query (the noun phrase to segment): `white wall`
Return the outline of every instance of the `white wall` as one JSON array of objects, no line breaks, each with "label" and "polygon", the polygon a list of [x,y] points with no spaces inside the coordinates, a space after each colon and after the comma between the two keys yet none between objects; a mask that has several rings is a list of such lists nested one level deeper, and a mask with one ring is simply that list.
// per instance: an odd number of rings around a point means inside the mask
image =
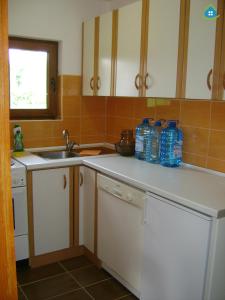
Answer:
[{"label": "white wall", "polygon": [[82,24],[83,20],[99,15],[106,11],[110,10],[110,4],[107,2],[95,0],[9,0],[9,35],[47,39],[60,41],[59,58],[59,74],[81,74],[82,28]]}]

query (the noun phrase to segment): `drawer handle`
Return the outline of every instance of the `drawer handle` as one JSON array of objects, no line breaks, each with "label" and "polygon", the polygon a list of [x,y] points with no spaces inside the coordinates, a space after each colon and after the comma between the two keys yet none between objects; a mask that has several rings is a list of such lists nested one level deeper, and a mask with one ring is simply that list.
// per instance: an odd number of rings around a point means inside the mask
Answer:
[{"label": "drawer handle", "polygon": [[67,178],[65,174],[64,176],[64,191],[66,189],[67,185]]},{"label": "drawer handle", "polygon": [[82,186],[83,184],[83,180],[84,182],[83,177],[83,173],[80,172],[80,184],[78,185]]},{"label": "drawer handle", "polygon": [[99,76],[97,78],[97,90],[100,90],[101,86],[101,80]]},{"label": "drawer handle", "polygon": [[14,231],[15,229],[15,209],[14,198],[12,198],[13,214],[13,219]]},{"label": "drawer handle", "polygon": [[223,76],[223,88],[225,91],[225,73]]},{"label": "drawer handle", "polygon": [[212,69],[211,68],[207,76],[207,85],[209,90],[213,89],[212,88],[211,83]]}]

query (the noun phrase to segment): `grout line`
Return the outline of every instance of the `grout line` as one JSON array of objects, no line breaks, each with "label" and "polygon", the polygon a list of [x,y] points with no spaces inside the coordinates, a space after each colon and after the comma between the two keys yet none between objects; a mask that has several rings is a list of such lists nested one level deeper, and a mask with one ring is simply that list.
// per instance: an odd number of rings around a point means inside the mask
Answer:
[{"label": "grout line", "polygon": [[74,289],[64,292],[65,293],[61,293],[57,295],[46,298],[46,300],[54,299],[60,296],[63,296],[71,293],[77,291],[82,290],[82,288],[76,288],[78,289]]},{"label": "grout line", "polygon": [[208,167],[209,152],[210,146],[211,132],[212,128],[211,130],[212,124],[212,103],[210,103],[210,113],[209,126],[209,130],[208,137],[207,146],[206,161],[206,167]]},{"label": "grout line", "polygon": [[27,300],[28,300],[28,298],[24,291],[23,290],[21,286],[20,285],[19,289],[25,298]]},{"label": "grout line", "polygon": [[38,283],[38,282],[47,280],[52,278],[56,278],[63,275],[64,274],[66,273],[64,272],[58,274],[45,277],[38,280],[33,281],[26,283],[20,285],[20,287],[24,287],[32,284]]},{"label": "grout line", "polygon": [[[87,294],[91,297],[92,300],[95,300],[84,287],[84,285],[83,287],[72,274],[71,271],[74,271],[72,270],[70,271],[66,270],[65,267],[60,263],[62,262],[58,262],[63,269],[64,267],[64,269],[69,276],[78,284],[79,287],[80,285],[80,289],[81,289]],[[74,270],[78,270],[79,269],[74,269]],[[83,268],[78,268],[81,269]]]},{"label": "grout line", "polygon": [[97,285],[110,280],[113,278],[111,277],[104,279],[90,284],[85,286],[84,287],[84,288],[88,288],[93,286],[96,285]]}]

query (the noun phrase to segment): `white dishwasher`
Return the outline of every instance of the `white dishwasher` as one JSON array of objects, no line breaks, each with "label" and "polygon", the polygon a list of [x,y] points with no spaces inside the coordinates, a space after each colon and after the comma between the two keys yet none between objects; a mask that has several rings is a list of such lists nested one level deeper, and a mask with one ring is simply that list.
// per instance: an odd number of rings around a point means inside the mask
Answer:
[{"label": "white dishwasher", "polygon": [[103,263],[103,267],[113,275],[131,291],[136,295],[140,297],[141,258],[142,259],[143,246],[144,216],[144,192],[117,181],[105,176],[98,174],[97,180],[98,192],[98,243],[97,254]]}]

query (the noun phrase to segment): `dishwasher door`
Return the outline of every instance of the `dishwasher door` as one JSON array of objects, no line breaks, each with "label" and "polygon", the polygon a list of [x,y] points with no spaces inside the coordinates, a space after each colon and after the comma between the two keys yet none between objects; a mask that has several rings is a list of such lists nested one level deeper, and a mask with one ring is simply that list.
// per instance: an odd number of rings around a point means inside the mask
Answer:
[{"label": "dishwasher door", "polygon": [[143,224],[144,212],[144,193],[120,182],[111,179],[102,175],[98,175],[98,256],[104,264],[109,268],[108,271],[112,270],[114,274],[120,275],[118,279],[122,278],[122,284],[127,283],[127,288],[137,295],[139,295],[140,287],[141,267],[141,263],[143,247],[143,232],[144,228]]}]

